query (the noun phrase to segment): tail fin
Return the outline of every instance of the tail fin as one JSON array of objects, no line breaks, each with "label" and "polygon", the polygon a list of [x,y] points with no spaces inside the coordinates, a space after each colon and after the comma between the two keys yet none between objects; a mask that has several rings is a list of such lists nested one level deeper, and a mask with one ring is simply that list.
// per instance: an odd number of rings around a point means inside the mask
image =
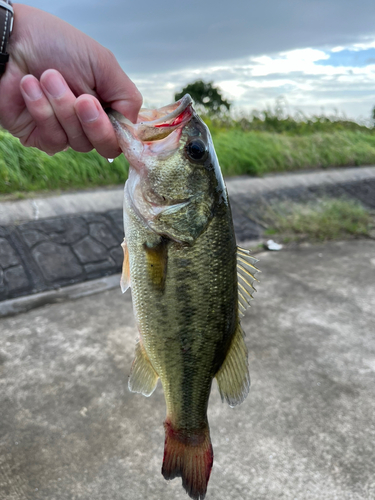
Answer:
[{"label": "tail fin", "polygon": [[162,469],[162,473],[165,479],[169,480],[178,477],[182,477],[182,484],[189,496],[195,500],[204,500],[213,462],[213,454],[208,425],[204,428],[192,432],[176,429],[172,427],[171,423],[167,420],[164,424],[165,430],[165,440],[164,457]]}]

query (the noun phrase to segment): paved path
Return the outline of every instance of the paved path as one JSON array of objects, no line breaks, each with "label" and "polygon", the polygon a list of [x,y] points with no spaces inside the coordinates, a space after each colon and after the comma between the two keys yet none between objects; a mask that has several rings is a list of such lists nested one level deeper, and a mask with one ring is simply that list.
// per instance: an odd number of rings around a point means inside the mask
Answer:
[{"label": "paved path", "polygon": [[[123,239],[122,214],[122,189],[110,190],[106,189],[51,197],[47,198],[0,203],[0,315],[3,308],[1,302],[37,293],[43,293],[120,272],[123,257],[120,245]],[[231,202],[237,241],[259,240],[266,225],[264,221],[268,208],[281,200],[300,201],[314,200],[321,196],[352,198],[375,210],[375,166],[304,173],[268,176],[260,179],[245,177],[229,179],[227,184]],[[6,303],[6,309],[10,311],[10,306]]]},{"label": "paved path", "polygon": [[[246,401],[235,410],[221,403],[216,386],[213,387],[209,410],[215,462],[206,500],[275,500],[371,500],[375,498],[375,338],[375,241],[357,240],[262,254],[260,265],[263,272],[256,299],[243,322],[250,354],[252,389]],[[0,500],[187,500],[179,479],[166,483],[160,473],[163,451],[164,400],[160,386],[149,399],[129,393],[126,384],[132,359],[136,334],[129,296],[116,289],[77,300],[42,307],[21,315],[0,320],[2,342],[0,348]]]}]

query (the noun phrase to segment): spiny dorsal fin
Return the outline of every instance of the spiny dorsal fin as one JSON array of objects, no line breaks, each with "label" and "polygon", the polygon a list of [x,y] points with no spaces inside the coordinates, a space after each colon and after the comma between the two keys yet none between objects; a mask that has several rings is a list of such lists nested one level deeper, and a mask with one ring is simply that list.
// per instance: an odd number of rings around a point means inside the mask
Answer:
[{"label": "spiny dorsal fin", "polygon": [[245,311],[250,305],[250,300],[253,299],[252,293],[256,290],[253,285],[255,281],[259,282],[255,276],[260,270],[254,266],[259,260],[251,256],[249,251],[237,246],[237,265],[238,287],[238,292],[239,312],[240,316],[243,316]]},{"label": "spiny dorsal fin", "polygon": [[158,376],[151,364],[142,344],[141,340],[138,340],[135,350],[135,358],[133,362],[128,383],[129,390],[132,392],[141,393],[148,397],[154,392],[157,384]]},{"label": "spiny dorsal fin", "polygon": [[130,276],[129,255],[127,245],[125,238],[124,239],[121,245],[122,249],[123,247],[124,257],[122,269],[122,274],[120,282],[122,293],[125,293],[126,291],[130,286]]},{"label": "spiny dorsal fin", "polygon": [[250,385],[250,377],[248,367],[248,354],[246,345],[244,341],[244,335],[239,323],[232,341],[231,346],[223,363],[216,376],[222,401],[226,400],[231,407],[238,405],[245,399],[249,391]]}]

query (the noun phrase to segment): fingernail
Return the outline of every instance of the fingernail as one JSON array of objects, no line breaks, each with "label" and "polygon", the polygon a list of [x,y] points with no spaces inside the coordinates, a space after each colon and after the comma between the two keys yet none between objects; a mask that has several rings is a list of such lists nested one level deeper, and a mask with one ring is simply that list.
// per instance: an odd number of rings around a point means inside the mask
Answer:
[{"label": "fingernail", "polygon": [[99,112],[97,108],[94,103],[90,100],[86,100],[82,101],[81,102],[79,106],[78,113],[79,117],[82,122],[87,123],[94,121],[99,117]]},{"label": "fingernail", "polygon": [[39,83],[36,79],[32,78],[26,78],[22,83],[22,88],[23,90],[29,98],[29,99],[33,101],[37,100],[41,98],[43,94],[40,87]]},{"label": "fingernail", "polygon": [[66,85],[63,79],[58,74],[54,73],[49,73],[51,74],[46,75],[42,82],[47,92],[54,98],[59,98],[65,93],[66,89]]}]

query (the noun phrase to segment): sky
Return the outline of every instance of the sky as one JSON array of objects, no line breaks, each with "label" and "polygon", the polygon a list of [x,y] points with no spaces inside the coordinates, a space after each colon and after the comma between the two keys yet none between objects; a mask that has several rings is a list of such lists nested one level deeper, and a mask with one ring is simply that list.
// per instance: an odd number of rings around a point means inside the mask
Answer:
[{"label": "sky", "polygon": [[222,89],[224,97],[229,99],[235,112],[248,112],[275,106],[276,101],[282,101],[289,113],[340,115],[362,122],[369,121],[375,103],[375,0],[208,0],[101,0],[53,0],[27,0],[23,2],[56,15],[94,38],[113,52],[124,70],[137,85],[142,93],[146,106],[161,106],[173,101],[175,92],[197,79],[212,81]]}]

